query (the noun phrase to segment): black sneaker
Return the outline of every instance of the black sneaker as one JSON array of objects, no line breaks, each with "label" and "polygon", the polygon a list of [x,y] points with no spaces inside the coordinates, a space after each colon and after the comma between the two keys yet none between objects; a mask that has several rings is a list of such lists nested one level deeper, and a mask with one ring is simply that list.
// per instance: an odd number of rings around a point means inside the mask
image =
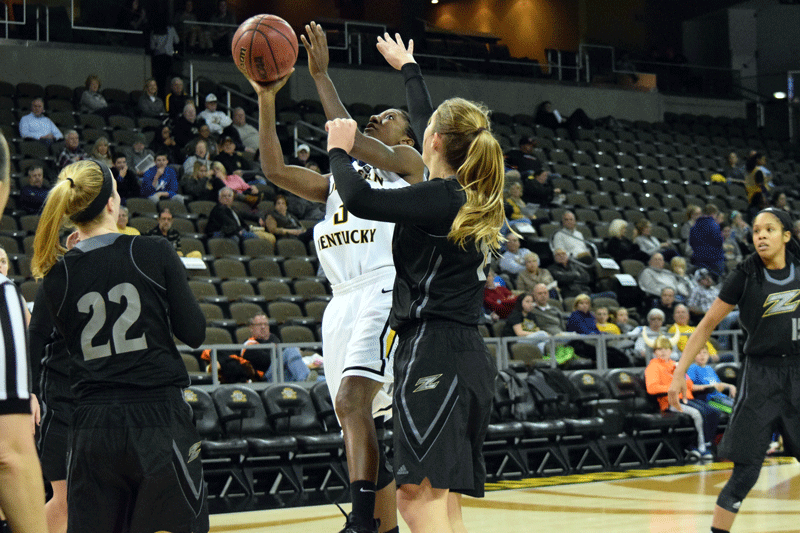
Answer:
[{"label": "black sneaker", "polygon": [[380,522],[378,519],[373,519],[367,523],[360,523],[356,521],[351,513],[347,517],[346,523],[344,529],[339,533],[378,533]]}]

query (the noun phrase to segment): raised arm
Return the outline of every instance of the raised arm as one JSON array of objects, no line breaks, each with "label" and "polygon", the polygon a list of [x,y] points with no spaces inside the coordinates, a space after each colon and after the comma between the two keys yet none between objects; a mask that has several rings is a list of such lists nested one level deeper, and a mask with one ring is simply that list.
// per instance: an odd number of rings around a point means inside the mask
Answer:
[{"label": "raised arm", "polygon": [[[402,176],[410,183],[415,183],[423,180],[424,166],[419,152],[411,146],[400,144],[393,146],[388,146],[379,140],[356,131],[353,148],[349,152],[351,156],[383,170],[394,172]],[[341,101],[334,85],[328,74],[329,54],[326,35],[322,27],[313,21],[305,27],[307,35],[301,35],[301,39],[309,55],[309,70],[314,81],[328,121],[337,118],[351,118]],[[417,135],[421,143],[422,137]]]},{"label": "raised arm", "polygon": [[258,95],[259,107],[259,149],[262,168],[268,180],[276,185],[310,201],[325,202],[328,196],[329,180],[317,172],[303,167],[285,164],[276,129],[275,96],[280,88],[288,81],[289,75],[268,85],[262,85],[248,79]]}]

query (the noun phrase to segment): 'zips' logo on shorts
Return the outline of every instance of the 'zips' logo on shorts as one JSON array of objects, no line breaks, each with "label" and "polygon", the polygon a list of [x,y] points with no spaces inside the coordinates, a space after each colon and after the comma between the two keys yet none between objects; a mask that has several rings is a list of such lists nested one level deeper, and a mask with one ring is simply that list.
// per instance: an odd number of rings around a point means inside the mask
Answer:
[{"label": "'zips' logo on shorts", "polygon": [[443,375],[441,374],[420,378],[416,383],[416,389],[412,392],[415,393],[420,391],[431,390],[435,388],[439,385],[437,380]]}]

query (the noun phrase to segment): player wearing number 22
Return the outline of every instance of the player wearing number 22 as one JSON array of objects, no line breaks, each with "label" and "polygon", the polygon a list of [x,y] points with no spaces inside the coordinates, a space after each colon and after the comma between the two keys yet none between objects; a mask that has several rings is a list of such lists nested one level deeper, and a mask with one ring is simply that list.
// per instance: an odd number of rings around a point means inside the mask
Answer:
[{"label": "player wearing number 22", "polygon": [[[204,340],[203,314],[190,291],[181,262],[166,239],[121,235],[115,230],[120,201],[115,181],[106,165],[91,160],[71,164],[61,172],[43,210],[36,236],[32,270],[36,278],[44,278],[45,301],[66,343],[70,354],[70,378],[77,400],[72,425],[68,496],[69,532],[158,531],[193,533],[209,531],[208,512],[200,458],[200,439],[195,430],[190,407],[183,401],[182,388],[189,385],[188,376],[172,335],[195,348]],[[64,217],[76,224],[79,242],[66,254],[57,241]]]}]

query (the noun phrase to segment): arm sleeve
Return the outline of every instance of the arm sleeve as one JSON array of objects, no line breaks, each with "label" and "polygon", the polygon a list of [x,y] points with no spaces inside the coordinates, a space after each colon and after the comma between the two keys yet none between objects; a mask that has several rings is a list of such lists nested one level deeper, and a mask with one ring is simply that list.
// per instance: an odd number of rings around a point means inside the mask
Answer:
[{"label": "arm sleeve", "polygon": [[40,383],[41,361],[45,347],[51,339],[51,335],[55,326],[48,308],[44,291],[43,284],[40,283],[34,301],[34,306],[29,327],[29,346],[31,375],[32,379],[31,386],[32,392],[38,396],[40,393]]},{"label": "arm sleeve", "polygon": [[346,209],[355,216],[366,219],[388,222],[399,222],[424,226],[433,226],[451,223],[464,200],[443,180],[434,180],[396,189],[373,189],[355,170],[347,153],[343,149],[335,148],[330,151],[331,170],[338,190]]},{"label": "arm sleeve", "polygon": [[30,119],[26,116],[22,116],[24,117],[20,118],[19,125],[20,136],[24,139],[25,138],[34,138],[34,134],[30,125]]},{"label": "arm sleeve", "polygon": [[402,67],[401,71],[405,80],[406,97],[410,115],[412,128],[419,142],[422,143],[427,123],[434,111],[429,93],[421,73],[419,65],[415,63],[408,63]]}]

